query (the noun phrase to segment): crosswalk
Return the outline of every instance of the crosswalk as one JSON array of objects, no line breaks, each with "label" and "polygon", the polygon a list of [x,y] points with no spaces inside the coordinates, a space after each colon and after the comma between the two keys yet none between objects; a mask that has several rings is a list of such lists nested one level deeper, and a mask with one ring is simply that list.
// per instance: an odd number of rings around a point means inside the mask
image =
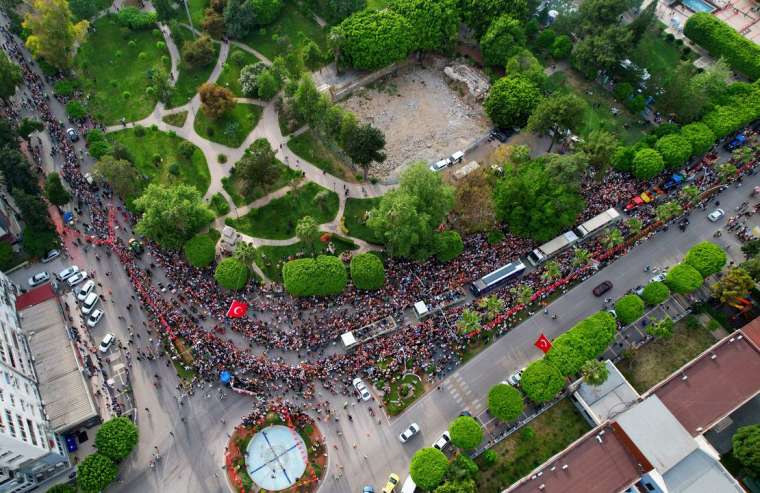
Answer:
[{"label": "crosswalk", "polygon": [[481,396],[475,394],[459,373],[455,373],[443,383],[444,388],[461,408],[462,411],[466,410],[473,416],[478,416],[484,411],[486,407]]}]

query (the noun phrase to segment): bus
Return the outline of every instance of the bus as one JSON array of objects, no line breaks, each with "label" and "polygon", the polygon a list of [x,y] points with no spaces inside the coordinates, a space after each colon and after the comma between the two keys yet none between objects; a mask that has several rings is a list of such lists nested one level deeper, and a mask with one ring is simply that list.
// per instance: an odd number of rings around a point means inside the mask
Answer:
[{"label": "bus", "polygon": [[522,275],[526,267],[520,260],[518,260],[507,264],[492,272],[475,281],[470,284],[470,290],[474,296],[480,296],[496,288],[512,278],[516,278]]},{"label": "bus", "polygon": [[528,254],[528,260],[534,267],[538,265],[567,247],[578,241],[578,237],[572,230],[566,232],[533,250],[532,252]]},{"label": "bus", "polygon": [[611,208],[583,223],[576,228],[581,238],[584,238],[594,233],[602,230],[611,224],[620,219],[620,214],[616,208]]}]

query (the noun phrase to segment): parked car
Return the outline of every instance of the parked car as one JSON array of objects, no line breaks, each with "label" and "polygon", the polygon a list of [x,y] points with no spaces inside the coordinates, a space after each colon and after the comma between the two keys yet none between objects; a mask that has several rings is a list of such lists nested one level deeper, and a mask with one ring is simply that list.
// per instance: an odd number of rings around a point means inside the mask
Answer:
[{"label": "parked car", "polygon": [[94,292],[96,282],[93,280],[88,280],[82,287],[78,289],[77,294],[77,301],[84,301],[90,294]]},{"label": "parked car", "polygon": [[88,278],[88,273],[85,271],[79,271],[72,276],[67,279],[68,286],[72,288],[82,282]]},{"label": "parked car", "polygon": [[352,382],[353,385],[363,401],[367,401],[372,397],[362,379],[357,377]]},{"label": "parked car", "polygon": [[48,252],[42,257],[41,261],[42,263],[46,263],[50,262],[56,258],[60,256],[60,251],[56,249],[53,249]]},{"label": "parked car", "polygon": [[507,380],[508,383],[513,386],[518,386],[521,380],[522,375],[525,369],[526,368],[523,368],[516,371],[509,376]]},{"label": "parked car", "polygon": [[375,493],[374,487],[370,485],[363,486],[362,493]]},{"label": "parked car", "polygon": [[99,296],[96,292],[91,292],[85,299],[82,303],[81,310],[84,315],[87,315],[91,313],[100,300]]},{"label": "parked car", "polygon": [[43,271],[35,274],[31,277],[28,280],[29,287],[34,287],[40,285],[49,281],[50,279],[50,273]]},{"label": "parked car", "polygon": [[420,432],[420,426],[416,423],[412,423],[408,428],[399,435],[399,439],[401,443],[405,443],[415,436]]},{"label": "parked car", "polygon": [[649,282],[664,282],[667,276],[665,272],[662,272],[652,277]]},{"label": "parked car", "polygon": [[110,333],[107,333],[103,338],[100,344],[99,349],[100,353],[105,353],[109,350],[113,343],[115,339],[114,335]]},{"label": "parked car", "polygon": [[593,288],[592,293],[597,297],[601,296],[605,293],[613,288],[613,285],[611,281],[606,280]]},{"label": "parked car", "polygon": [[388,480],[386,484],[382,490],[382,493],[394,493],[397,484],[399,483],[400,479],[398,475],[394,473],[391,473],[388,478]]},{"label": "parked car", "polygon": [[725,216],[725,211],[722,209],[718,208],[713,211],[707,216],[710,221],[712,222],[716,222]]},{"label": "parked car", "polygon": [[451,439],[448,431],[444,431],[437,441],[432,444],[433,447],[439,450],[443,451],[450,443]]},{"label": "parked car", "polygon": [[464,157],[464,152],[462,151],[456,151],[449,158],[452,163],[461,163]]},{"label": "parked car", "polygon": [[99,308],[93,311],[90,315],[86,323],[91,328],[96,326],[100,322],[104,315],[104,311]]},{"label": "parked car", "polygon": [[452,163],[450,158],[446,158],[441,160],[440,160],[430,166],[431,171],[439,171],[447,167]]},{"label": "parked car", "polygon": [[63,281],[66,280],[75,274],[79,272],[79,267],[75,265],[73,265],[56,274],[56,276],[59,281]]},{"label": "parked car", "polygon": [[747,141],[746,137],[742,132],[733,139],[725,144],[724,148],[729,151],[732,151],[744,145]]},{"label": "parked car", "polygon": [[66,133],[67,137],[69,138],[71,142],[77,142],[79,139],[79,135],[76,129],[72,128],[67,128]]}]

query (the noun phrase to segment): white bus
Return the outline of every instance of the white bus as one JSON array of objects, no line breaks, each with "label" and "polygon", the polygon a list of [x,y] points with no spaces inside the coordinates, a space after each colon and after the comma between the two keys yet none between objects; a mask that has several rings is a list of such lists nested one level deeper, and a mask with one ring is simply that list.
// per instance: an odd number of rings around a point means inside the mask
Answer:
[{"label": "white bus", "polygon": [[523,273],[526,267],[519,259],[506,265],[486,275],[470,284],[470,290],[474,296],[480,296],[498,287],[510,279],[518,277]]},{"label": "white bus", "polygon": [[609,225],[619,220],[620,214],[616,208],[611,208],[583,223],[576,228],[580,236],[584,238],[598,231],[600,231]]},{"label": "white bus", "polygon": [[571,230],[570,230],[538,247],[528,254],[528,260],[533,266],[537,266],[549,258],[558,253],[562,250],[578,241],[578,236]]}]

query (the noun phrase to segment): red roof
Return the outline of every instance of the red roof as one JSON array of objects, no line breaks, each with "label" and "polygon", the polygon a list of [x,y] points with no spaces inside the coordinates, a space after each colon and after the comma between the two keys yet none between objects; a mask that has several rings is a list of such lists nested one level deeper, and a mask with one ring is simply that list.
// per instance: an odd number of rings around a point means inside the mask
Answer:
[{"label": "red roof", "polygon": [[32,289],[16,298],[16,311],[22,311],[24,309],[54,298],[57,296],[49,283]]},{"label": "red roof", "polygon": [[743,327],[742,326],[741,331],[756,345],[754,346],[760,347],[760,316]]}]

